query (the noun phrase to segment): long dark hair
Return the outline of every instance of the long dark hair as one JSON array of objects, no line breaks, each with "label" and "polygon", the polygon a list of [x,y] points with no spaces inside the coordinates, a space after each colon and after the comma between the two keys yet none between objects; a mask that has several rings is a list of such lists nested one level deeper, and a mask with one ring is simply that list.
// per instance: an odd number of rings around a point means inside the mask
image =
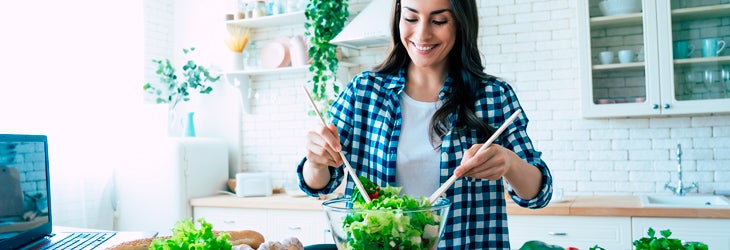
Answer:
[{"label": "long dark hair", "polygon": [[[443,104],[435,113],[431,121],[431,131],[441,138],[449,132],[451,126],[449,118],[453,114],[457,114],[460,120],[455,123],[454,130],[459,131],[469,129],[475,129],[486,137],[491,136],[495,129],[476,116],[474,110],[474,105],[477,91],[483,88],[483,82],[496,77],[484,73],[484,67],[481,61],[481,55],[477,47],[478,29],[478,14],[475,0],[450,0],[451,7],[456,21],[456,39],[453,48],[449,53],[447,67],[452,80],[452,93],[444,99]],[[411,60],[407,53],[405,45],[401,43],[399,25],[401,17],[401,0],[395,0],[391,20],[391,28],[392,42],[387,56],[380,64],[375,66],[374,71],[382,73],[393,74],[408,66]]]}]

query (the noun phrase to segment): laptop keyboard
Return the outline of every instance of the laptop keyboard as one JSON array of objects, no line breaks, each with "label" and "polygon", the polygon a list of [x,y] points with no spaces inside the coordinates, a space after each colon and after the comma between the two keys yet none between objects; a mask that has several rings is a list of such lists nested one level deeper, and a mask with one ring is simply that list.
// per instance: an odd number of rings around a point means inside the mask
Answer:
[{"label": "laptop keyboard", "polygon": [[80,249],[93,249],[106,241],[110,238],[116,234],[113,232],[96,232],[92,233],[73,233],[59,241],[52,244],[42,249]]}]

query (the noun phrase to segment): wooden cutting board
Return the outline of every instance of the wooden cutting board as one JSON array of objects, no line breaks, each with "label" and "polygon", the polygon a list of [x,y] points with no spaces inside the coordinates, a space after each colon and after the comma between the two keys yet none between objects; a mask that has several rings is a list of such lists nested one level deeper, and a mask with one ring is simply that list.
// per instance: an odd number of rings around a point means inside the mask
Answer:
[{"label": "wooden cutting board", "polygon": [[23,196],[18,169],[5,166],[0,166],[0,190],[3,190],[0,193],[0,217],[17,216],[21,216],[23,213]]}]

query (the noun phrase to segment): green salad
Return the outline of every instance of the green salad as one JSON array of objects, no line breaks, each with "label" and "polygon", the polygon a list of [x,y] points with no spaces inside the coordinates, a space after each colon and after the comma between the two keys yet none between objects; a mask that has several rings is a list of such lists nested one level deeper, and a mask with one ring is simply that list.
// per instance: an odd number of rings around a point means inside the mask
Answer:
[{"label": "green salad", "polygon": [[411,198],[406,195],[400,195],[402,187],[396,187],[388,186],[381,188],[377,186],[365,177],[359,177],[371,199],[371,203],[366,203],[360,191],[355,189],[352,198],[352,210],[369,210],[365,212],[358,211],[347,215],[344,221],[344,230],[347,236],[344,245],[347,249],[431,249],[438,241],[441,218],[435,211],[419,209],[430,206],[429,201],[426,197]]}]

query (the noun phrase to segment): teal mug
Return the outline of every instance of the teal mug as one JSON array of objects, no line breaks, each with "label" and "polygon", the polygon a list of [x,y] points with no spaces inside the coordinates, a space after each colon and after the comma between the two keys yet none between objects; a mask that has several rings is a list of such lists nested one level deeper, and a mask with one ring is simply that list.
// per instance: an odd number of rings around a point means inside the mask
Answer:
[{"label": "teal mug", "polygon": [[708,39],[703,39],[702,42],[703,48],[702,46],[702,51],[703,57],[715,57],[719,55],[724,49],[725,45],[725,41],[714,38],[710,38]]},{"label": "teal mug", "polygon": [[674,42],[673,53],[674,59],[683,59],[691,57],[691,55],[695,50],[695,46],[691,44],[687,41],[676,41]]}]

